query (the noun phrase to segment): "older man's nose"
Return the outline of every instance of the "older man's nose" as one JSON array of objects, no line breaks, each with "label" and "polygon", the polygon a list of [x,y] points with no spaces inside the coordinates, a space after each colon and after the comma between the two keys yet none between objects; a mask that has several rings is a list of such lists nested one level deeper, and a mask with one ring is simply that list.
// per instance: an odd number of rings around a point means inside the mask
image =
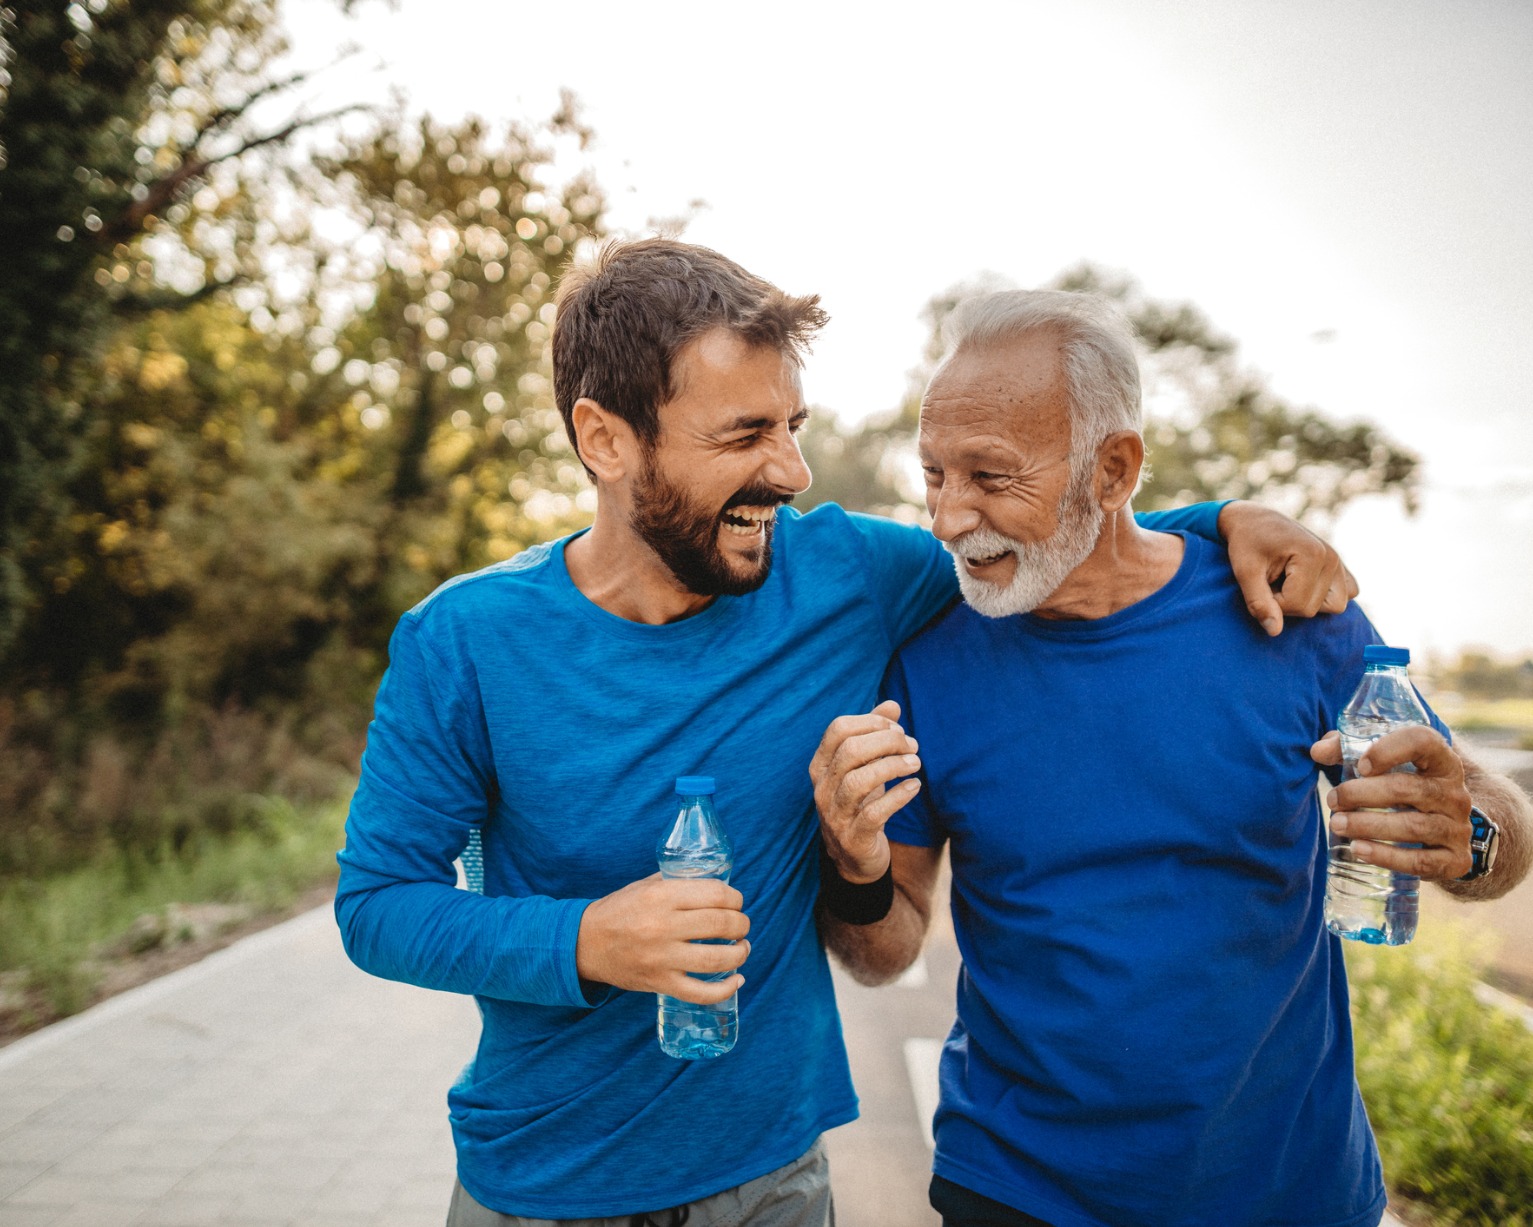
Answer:
[{"label": "older man's nose", "polygon": [[929,496],[929,509],[933,519],[932,532],[940,541],[949,542],[980,526],[980,517],[958,490],[948,483]]}]

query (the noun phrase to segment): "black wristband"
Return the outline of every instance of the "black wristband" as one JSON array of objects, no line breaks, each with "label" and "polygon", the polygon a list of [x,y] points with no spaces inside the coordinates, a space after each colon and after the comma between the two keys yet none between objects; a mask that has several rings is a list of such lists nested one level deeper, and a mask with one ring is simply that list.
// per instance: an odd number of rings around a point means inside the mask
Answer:
[{"label": "black wristband", "polygon": [[873,924],[885,918],[892,908],[894,893],[892,863],[878,880],[864,884],[850,883],[841,876],[833,860],[822,847],[820,863],[821,867],[820,900],[829,914],[842,922],[859,926]]}]

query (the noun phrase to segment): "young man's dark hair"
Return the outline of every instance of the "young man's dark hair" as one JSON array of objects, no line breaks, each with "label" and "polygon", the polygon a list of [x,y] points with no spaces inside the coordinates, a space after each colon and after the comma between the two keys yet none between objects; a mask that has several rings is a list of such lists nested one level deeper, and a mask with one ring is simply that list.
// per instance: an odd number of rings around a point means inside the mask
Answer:
[{"label": "young man's dark hair", "polygon": [[569,269],[559,291],[553,338],[555,400],[578,455],[571,418],[576,400],[587,397],[630,424],[644,447],[653,447],[659,435],[659,408],[676,394],[673,376],[676,357],[687,344],[714,328],[725,328],[750,344],[779,351],[798,363],[813,336],[828,320],[816,296],[790,296],[711,249],[666,239],[607,244],[592,266]]}]

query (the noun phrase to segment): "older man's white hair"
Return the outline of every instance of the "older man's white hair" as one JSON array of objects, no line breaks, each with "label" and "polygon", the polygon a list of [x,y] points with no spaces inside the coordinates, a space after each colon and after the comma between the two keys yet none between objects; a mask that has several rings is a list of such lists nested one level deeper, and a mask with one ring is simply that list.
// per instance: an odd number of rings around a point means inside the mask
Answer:
[{"label": "older man's white hair", "polygon": [[1094,464],[1096,450],[1109,435],[1122,431],[1141,433],[1142,420],[1140,376],[1132,327],[1116,303],[1098,294],[1052,290],[1014,291],[988,293],[961,301],[948,316],[942,329],[946,348],[943,363],[961,350],[981,348],[1035,332],[1047,332],[1058,336],[1070,403],[1072,473]]}]

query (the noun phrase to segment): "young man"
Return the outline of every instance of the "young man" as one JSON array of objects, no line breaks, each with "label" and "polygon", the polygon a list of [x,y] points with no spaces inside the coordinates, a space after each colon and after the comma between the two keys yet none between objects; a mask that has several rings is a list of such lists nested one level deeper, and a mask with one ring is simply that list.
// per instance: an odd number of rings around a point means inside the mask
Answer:
[{"label": "young man", "polygon": [[[484,1028],[477,1055],[449,1096],[460,1176],[451,1224],[551,1219],[678,1220],[807,1225],[828,1222],[831,1194],[819,1134],[857,1114],[829,974],[812,916],[818,891],[816,818],[804,765],[834,714],[870,704],[889,655],[958,593],[945,553],[926,531],[825,507],[803,517],[782,508],[811,481],[794,437],[806,418],[798,375],[802,351],[825,318],[813,298],[792,298],[707,249],[655,240],[609,248],[594,268],[571,273],[562,287],[553,343],[557,405],[599,496],[592,529],[446,584],[399,622],[350,817],[336,909],[349,955],[371,973],[478,997]],[[1282,618],[1267,581],[1287,571],[1280,601],[1293,614],[1344,604],[1347,577],[1326,547],[1285,520],[1247,504],[1222,509],[1258,617]],[[674,817],[673,782],[690,773],[716,776],[718,813],[737,850],[732,882],[659,880],[655,844]],[[739,991],[740,1041],[725,1058],[689,1063],[664,1056],[656,1041],[654,992],[706,1003]],[[476,832],[483,843],[484,895],[454,889],[453,862]],[[1218,507],[1162,515],[1157,522],[1218,536]],[[705,983],[687,973],[736,971],[749,959],[748,974]]]}]

